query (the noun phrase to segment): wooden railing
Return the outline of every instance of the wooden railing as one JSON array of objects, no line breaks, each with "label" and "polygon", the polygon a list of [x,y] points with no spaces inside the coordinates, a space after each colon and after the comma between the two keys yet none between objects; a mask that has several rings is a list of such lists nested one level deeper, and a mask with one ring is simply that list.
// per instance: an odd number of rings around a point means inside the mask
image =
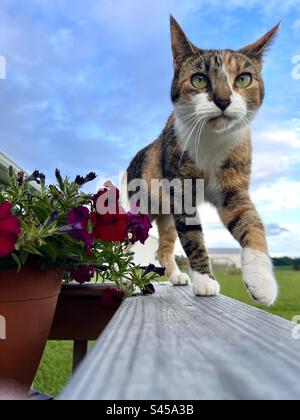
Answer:
[{"label": "wooden railing", "polygon": [[[275,316],[225,297],[207,298],[194,297],[190,287],[177,288],[163,284],[153,296],[132,298],[125,300],[98,340],[97,344],[81,365],[60,397],[63,400],[200,400],[295,399],[300,399],[300,341],[292,339],[293,324]],[[87,316],[89,320],[93,323],[93,317]],[[101,320],[100,330],[105,325]],[[90,328],[87,322],[85,329]]]}]

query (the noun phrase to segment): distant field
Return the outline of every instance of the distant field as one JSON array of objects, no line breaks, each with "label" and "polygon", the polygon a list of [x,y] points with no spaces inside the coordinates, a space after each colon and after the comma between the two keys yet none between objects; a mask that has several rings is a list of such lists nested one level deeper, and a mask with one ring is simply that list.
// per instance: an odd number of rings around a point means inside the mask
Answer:
[{"label": "distant field", "polygon": [[[58,394],[64,386],[71,374],[72,358],[72,344],[69,342],[49,342],[40,368],[35,383],[35,389],[54,395]],[[300,315],[300,273],[292,271],[292,268],[276,269],[276,274],[280,288],[280,296],[276,305],[267,311],[290,320],[296,315]],[[248,296],[245,290],[240,274],[230,274],[219,270],[216,274],[221,284],[223,294],[253,306],[259,307]]]}]

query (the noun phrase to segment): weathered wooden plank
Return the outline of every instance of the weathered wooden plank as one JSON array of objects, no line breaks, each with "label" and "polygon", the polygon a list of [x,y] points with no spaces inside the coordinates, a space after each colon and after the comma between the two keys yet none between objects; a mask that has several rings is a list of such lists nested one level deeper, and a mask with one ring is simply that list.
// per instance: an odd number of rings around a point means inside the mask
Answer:
[{"label": "weathered wooden plank", "polygon": [[176,288],[168,286],[160,286],[156,295],[129,299],[125,301],[99,339],[95,348],[85,360],[63,393],[60,398],[70,400],[99,400],[104,399],[147,400],[199,400],[300,399],[300,342],[292,339],[292,331],[294,324],[256,309],[222,296],[215,298],[204,298],[194,297],[189,287]]}]

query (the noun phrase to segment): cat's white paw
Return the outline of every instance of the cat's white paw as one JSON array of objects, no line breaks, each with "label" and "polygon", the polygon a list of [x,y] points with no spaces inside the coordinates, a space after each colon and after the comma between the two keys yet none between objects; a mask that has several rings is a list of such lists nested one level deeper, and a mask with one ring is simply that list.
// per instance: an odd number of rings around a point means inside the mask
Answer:
[{"label": "cat's white paw", "polygon": [[207,275],[207,274],[203,275],[197,272],[193,272],[192,274],[193,284],[193,290],[195,295],[198,296],[218,296],[220,293],[220,286],[218,282]]},{"label": "cat's white paw", "polygon": [[174,273],[169,279],[170,282],[175,286],[185,286],[190,284],[190,278],[187,274],[179,272],[178,273]]},{"label": "cat's white paw", "polygon": [[268,255],[256,250],[249,248],[244,248],[242,256],[242,269],[244,282],[250,294],[254,300],[263,305],[270,306],[274,304],[278,295],[278,286],[274,274],[272,261]]}]

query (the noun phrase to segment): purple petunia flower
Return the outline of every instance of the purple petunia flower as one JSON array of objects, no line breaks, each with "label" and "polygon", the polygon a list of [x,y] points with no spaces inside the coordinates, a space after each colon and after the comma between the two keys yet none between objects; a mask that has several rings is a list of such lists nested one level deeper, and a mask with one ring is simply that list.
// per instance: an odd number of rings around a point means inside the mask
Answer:
[{"label": "purple petunia flower", "polygon": [[93,172],[92,172],[87,175],[88,176],[83,177],[78,175],[75,180],[75,183],[80,186],[82,186],[96,179],[97,177],[97,175]]},{"label": "purple petunia flower", "polygon": [[124,292],[120,290],[115,288],[110,287],[105,289],[102,293],[101,298],[103,304],[109,309],[114,310],[118,309],[122,302],[125,297],[125,293]]},{"label": "purple petunia flower", "polygon": [[152,283],[148,283],[150,284],[146,285],[142,291],[143,296],[152,295],[156,293],[155,288]]},{"label": "purple petunia flower", "polygon": [[95,274],[95,269],[89,266],[78,266],[80,267],[73,268],[70,270],[70,274],[73,279],[80,284],[89,283],[94,276]]},{"label": "purple petunia flower", "polygon": [[147,215],[135,214],[131,212],[128,213],[129,221],[129,231],[132,233],[134,242],[140,241],[143,245],[145,243],[149,236],[149,232],[152,227],[152,225],[150,221],[150,219]]},{"label": "purple petunia flower", "polygon": [[89,210],[85,207],[81,206],[74,209],[69,212],[67,217],[67,221],[69,225],[60,229],[60,233],[71,233],[74,238],[83,241],[88,249],[92,246],[94,242],[94,238],[93,234],[89,233],[88,229],[88,225],[90,218],[90,214]]},{"label": "purple petunia flower", "polygon": [[149,273],[154,273],[161,277],[165,276],[166,268],[160,267],[156,267],[155,265],[151,264],[149,266],[145,268],[144,273],[144,275],[151,274]]}]

